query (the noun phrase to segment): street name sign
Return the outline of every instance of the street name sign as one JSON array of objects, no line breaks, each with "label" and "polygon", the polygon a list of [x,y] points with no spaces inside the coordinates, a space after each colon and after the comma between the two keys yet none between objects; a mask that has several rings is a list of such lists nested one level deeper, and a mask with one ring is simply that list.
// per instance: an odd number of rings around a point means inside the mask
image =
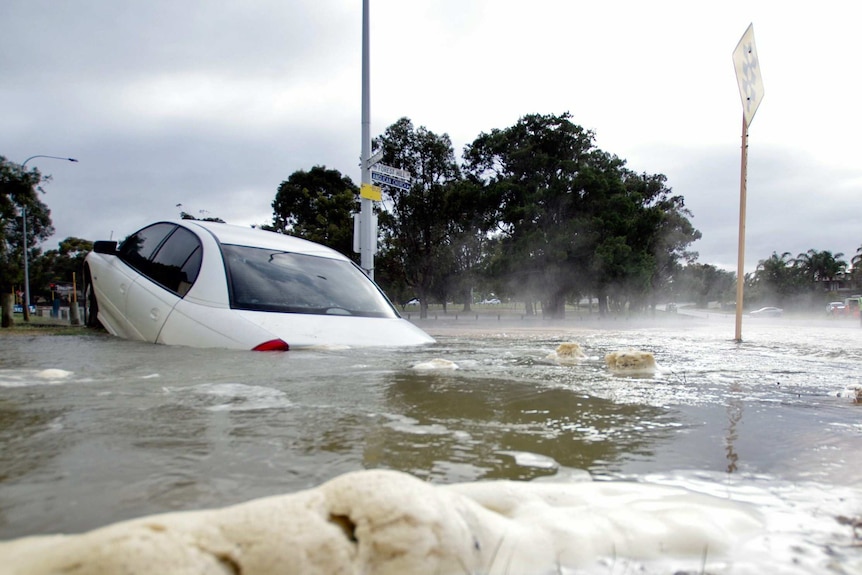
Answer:
[{"label": "street name sign", "polygon": [[410,182],[412,178],[410,172],[382,164],[377,163],[371,167],[372,170],[392,177]]},{"label": "street name sign", "polygon": [[411,182],[412,176],[408,171],[377,163],[371,167],[371,178],[374,183],[386,185],[407,191],[411,189]]},{"label": "street name sign", "polygon": [[411,186],[410,182],[396,178],[377,172],[372,171],[371,176],[372,181],[382,185],[386,185],[408,191],[410,190]]}]

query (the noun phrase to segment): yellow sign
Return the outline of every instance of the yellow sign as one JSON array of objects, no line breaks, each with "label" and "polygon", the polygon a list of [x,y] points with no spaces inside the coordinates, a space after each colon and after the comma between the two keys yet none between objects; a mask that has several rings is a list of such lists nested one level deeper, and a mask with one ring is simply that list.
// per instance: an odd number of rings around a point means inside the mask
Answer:
[{"label": "yellow sign", "polygon": [[369,199],[375,201],[382,201],[382,192],[381,187],[363,183],[360,189],[360,197],[365,199]]}]

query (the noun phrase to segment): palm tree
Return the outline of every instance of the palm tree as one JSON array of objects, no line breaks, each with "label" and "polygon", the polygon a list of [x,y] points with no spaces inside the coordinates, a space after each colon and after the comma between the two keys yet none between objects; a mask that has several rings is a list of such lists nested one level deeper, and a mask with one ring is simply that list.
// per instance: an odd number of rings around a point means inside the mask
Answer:
[{"label": "palm tree", "polygon": [[785,297],[793,293],[798,285],[798,272],[794,265],[794,261],[789,251],[779,255],[774,251],[770,258],[759,261],[752,281],[761,298],[778,298],[778,304],[782,303]]},{"label": "palm tree", "polygon": [[789,269],[794,261],[791,257],[790,252],[785,252],[780,256],[775,251],[768,259],[759,261],[755,274],[755,282],[771,284],[775,286],[782,284],[787,280]]},{"label": "palm tree", "polygon": [[862,278],[862,246],[856,249],[856,254],[852,257],[851,261],[852,269],[852,277],[854,282],[858,283]]},{"label": "palm tree", "polygon": [[847,267],[847,263],[840,259],[845,255],[842,253],[833,254],[828,250],[820,251],[810,249],[808,252],[799,254],[793,263],[807,280],[812,288],[816,286],[819,282],[827,289],[831,288],[831,282],[838,276],[844,273]]}]

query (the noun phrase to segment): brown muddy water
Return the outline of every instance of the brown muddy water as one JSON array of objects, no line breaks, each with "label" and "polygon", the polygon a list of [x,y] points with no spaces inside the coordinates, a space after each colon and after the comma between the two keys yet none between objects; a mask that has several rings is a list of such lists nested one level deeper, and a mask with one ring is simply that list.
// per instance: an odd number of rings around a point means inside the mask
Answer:
[{"label": "brown muddy water", "polygon": [[[0,540],[35,534],[80,532],[127,518],[167,511],[215,507],[311,487],[350,470],[392,468],[438,484],[491,479],[629,481],[675,485],[756,505],[776,540],[786,543],[765,572],[810,573],[855,573],[862,569],[862,546],[854,522],[862,518],[862,406],[856,403],[853,388],[862,385],[862,330],[857,322],[745,319],[742,344],[734,342],[732,317],[681,317],[655,322],[436,320],[416,322],[438,340],[433,346],[401,349],[341,349],[270,353],[175,348],[123,341],[103,334],[0,336]],[[604,365],[604,354],[629,347],[654,353],[659,369],[649,376],[613,376]],[[579,342],[588,356],[575,365],[561,365],[549,357],[560,342]],[[457,369],[414,369],[435,358],[455,362]]]}]

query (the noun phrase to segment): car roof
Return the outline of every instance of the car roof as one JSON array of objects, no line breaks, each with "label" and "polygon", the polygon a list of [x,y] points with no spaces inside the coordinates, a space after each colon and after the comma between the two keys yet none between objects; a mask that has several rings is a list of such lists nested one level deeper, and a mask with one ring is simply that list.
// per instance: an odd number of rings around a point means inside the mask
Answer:
[{"label": "car roof", "polygon": [[265,230],[222,223],[196,220],[180,220],[172,222],[182,226],[202,228],[210,233],[222,244],[250,246],[286,251],[336,259],[349,260],[346,256],[335,250],[319,244],[293,236]]}]

